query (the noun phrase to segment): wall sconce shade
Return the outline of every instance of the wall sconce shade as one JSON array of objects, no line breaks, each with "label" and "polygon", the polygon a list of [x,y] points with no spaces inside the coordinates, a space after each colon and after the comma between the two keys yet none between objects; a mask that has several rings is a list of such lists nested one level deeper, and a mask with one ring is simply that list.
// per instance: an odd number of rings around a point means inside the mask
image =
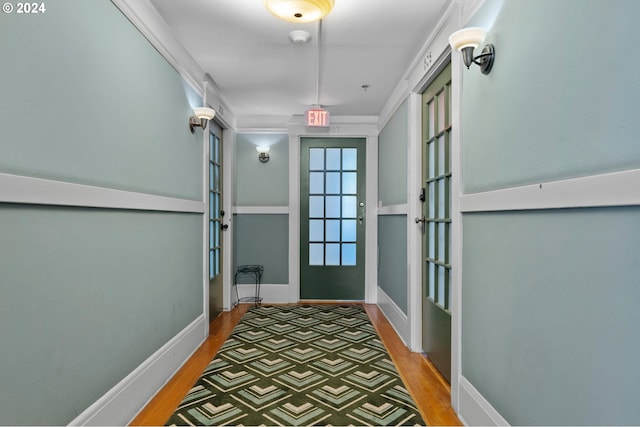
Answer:
[{"label": "wall sconce shade", "polygon": [[189,120],[189,125],[191,133],[195,133],[195,127],[200,127],[204,130],[209,120],[213,119],[215,115],[215,110],[207,107],[198,107],[194,109],[194,116],[191,116]]},{"label": "wall sconce shade", "polygon": [[285,21],[297,23],[306,23],[316,21],[325,17],[333,8],[335,0],[264,0],[265,7],[275,16]]},{"label": "wall sconce shade", "polygon": [[495,56],[495,49],[493,44],[486,44],[482,50],[480,55],[474,57],[474,51],[484,40],[486,33],[484,29],[477,27],[470,27],[454,32],[449,38],[449,42],[452,48],[461,52],[464,64],[469,69],[472,63],[479,65],[482,73],[487,75],[491,70]]},{"label": "wall sconce shade", "polygon": [[270,157],[269,152],[271,147],[267,146],[257,146],[256,149],[258,153],[259,153],[258,158],[260,162],[265,163],[269,161]]}]

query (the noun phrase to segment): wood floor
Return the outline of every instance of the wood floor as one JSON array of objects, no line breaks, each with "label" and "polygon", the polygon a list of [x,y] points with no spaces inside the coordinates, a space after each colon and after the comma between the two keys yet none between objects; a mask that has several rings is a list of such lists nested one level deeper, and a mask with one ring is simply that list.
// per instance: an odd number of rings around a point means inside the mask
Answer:
[{"label": "wood floor", "polygon": [[[376,305],[365,304],[364,306],[373,324],[385,345],[393,361],[399,369],[402,378],[418,407],[427,425],[462,425],[450,404],[450,387],[429,361],[419,354],[410,352],[402,342],[380,309]],[[250,305],[244,304],[228,312],[224,312],[211,323],[211,335],[177,373],[137,416],[130,425],[151,426],[164,425],[174,411],[229,335],[244,313],[249,309]]]}]

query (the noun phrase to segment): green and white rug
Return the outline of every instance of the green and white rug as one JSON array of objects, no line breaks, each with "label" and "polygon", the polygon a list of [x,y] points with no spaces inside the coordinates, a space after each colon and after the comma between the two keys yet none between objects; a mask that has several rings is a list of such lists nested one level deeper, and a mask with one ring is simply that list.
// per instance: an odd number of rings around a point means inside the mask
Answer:
[{"label": "green and white rug", "polygon": [[295,426],[328,425],[336,426],[355,425],[387,426],[398,425],[425,425],[395,367],[363,308],[356,305],[305,305],[301,306],[268,306],[252,307],[243,317],[221,349],[168,421],[166,425],[274,425]]}]

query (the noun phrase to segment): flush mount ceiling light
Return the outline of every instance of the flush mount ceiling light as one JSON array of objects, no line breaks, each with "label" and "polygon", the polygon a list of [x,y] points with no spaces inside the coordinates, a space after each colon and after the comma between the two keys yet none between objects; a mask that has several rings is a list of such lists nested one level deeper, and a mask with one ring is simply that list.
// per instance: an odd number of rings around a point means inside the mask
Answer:
[{"label": "flush mount ceiling light", "polygon": [[495,49],[493,44],[489,44],[485,45],[480,54],[474,57],[474,51],[484,40],[486,33],[484,29],[477,27],[470,27],[454,32],[449,38],[449,42],[452,48],[461,52],[465,66],[469,69],[472,63],[479,65],[482,73],[487,75],[491,70],[495,56]]},{"label": "flush mount ceiling light", "polygon": [[335,0],[264,0],[265,7],[275,16],[285,21],[297,23],[306,23],[316,21],[325,17],[333,8]]}]

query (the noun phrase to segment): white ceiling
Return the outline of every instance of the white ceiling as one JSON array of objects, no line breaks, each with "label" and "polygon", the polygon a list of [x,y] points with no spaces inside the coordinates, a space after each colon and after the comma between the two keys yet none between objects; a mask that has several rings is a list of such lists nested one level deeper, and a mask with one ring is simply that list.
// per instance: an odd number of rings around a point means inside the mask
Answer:
[{"label": "white ceiling", "polygon": [[[310,106],[319,102],[333,115],[378,115],[387,100],[423,46],[450,0],[337,0],[333,11],[322,21],[320,47],[321,56],[319,94],[317,99],[316,78],[319,23],[294,24],[277,19],[264,8],[262,0],[149,0],[203,70],[210,75],[236,117],[249,116],[289,116],[302,113]],[[312,39],[307,45],[295,45],[288,40],[289,31],[303,29],[312,34]],[[362,89],[362,85],[370,85],[366,91]]]}]

